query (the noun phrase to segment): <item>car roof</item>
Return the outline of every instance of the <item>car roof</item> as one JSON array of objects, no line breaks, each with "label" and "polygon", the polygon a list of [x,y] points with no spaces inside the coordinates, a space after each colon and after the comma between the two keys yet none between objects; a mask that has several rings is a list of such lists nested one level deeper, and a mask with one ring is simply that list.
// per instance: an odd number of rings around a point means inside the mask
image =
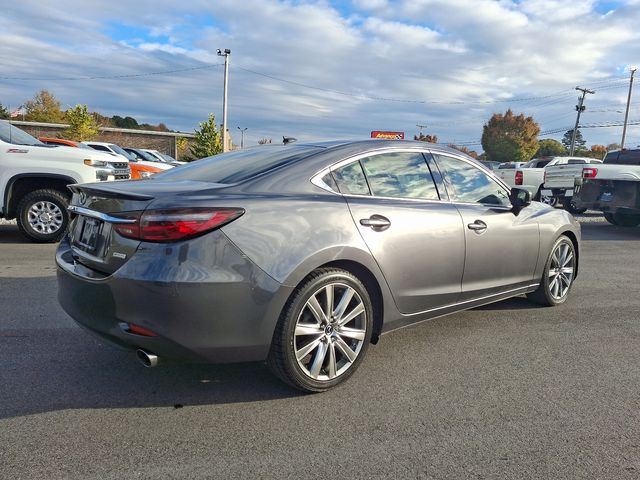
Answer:
[{"label": "car roof", "polygon": [[351,149],[359,149],[363,151],[384,148],[426,148],[433,151],[445,153],[450,153],[460,155],[471,158],[465,153],[447,146],[440,144],[411,140],[365,139],[367,140],[338,140],[310,142],[296,142],[291,145],[317,147],[321,148],[332,149],[344,148]]}]

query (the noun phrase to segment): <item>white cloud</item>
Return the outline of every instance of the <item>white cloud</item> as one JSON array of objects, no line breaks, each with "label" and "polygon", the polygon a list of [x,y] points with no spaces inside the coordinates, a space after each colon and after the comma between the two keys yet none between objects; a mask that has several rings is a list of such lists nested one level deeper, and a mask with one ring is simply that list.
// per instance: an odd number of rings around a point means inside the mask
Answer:
[{"label": "white cloud", "polygon": [[[511,107],[541,120],[543,130],[572,125],[574,117],[575,85],[593,86],[598,93],[588,98],[585,122],[617,120],[617,112],[590,112],[618,102],[624,97],[625,79],[604,84],[601,80],[623,75],[623,66],[637,62],[640,14],[637,1],[630,2],[605,15],[597,12],[595,1],[569,3],[557,0],[402,0],[391,3],[384,0],[353,0],[354,13],[336,10],[325,0],[217,0],[186,0],[178,4],[164,0],[134,2],[62,0],[49,3],[25,0],[4,6],[0,27],[5,32],[0,48],[5,76],[47,78],[138,74],[220,63],[216,48],[232,48],[229,100],[230,127],[248,127],[246,141],[285,134],[305,138],[366,136],[370,130],[385,128],[415,133],[417,124],[425,124],[443,140],[479,139],[483,122],[493,113]],[[177,74],[114,80],[74,81],[0,81],[0,103],[18,105],[42,88],[50,89],[66,104],[85,103],[106,114],[131,115],[149,123],[166,122],[170,127],[191,130],[211,111],[221,115],[222,68],[216,67]],[[616,128],[584,131],[589,142],[610,143],[619,136]],[[246,69],[295,82],[286,83],[252,73]],[[639,102],[635,100],[630,117],[640,118]],[[640,129],[630,131],[632,141],[640,142]],[[405,102],[378,101],[368,97],[396,98]],[[537,100],[494,102],[525,97]],[[313,85],[317,91],[296,84]],[[334,91],[352,93],[347,97]]]}]

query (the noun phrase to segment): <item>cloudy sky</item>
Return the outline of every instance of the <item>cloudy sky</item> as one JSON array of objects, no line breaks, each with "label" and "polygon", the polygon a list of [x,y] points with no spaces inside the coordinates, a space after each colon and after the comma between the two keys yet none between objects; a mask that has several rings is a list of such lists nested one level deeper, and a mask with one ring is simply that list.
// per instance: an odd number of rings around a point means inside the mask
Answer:
[{"label": "cloudy sky", "polygon": [[[581,122],[587,144],[620,142],[621,127],[585,128],[589,125],[606,125],[623,121],[629,78],[629,67],[640,63],[640,0],[614,1],[570,0],[181,0],[22,0],[4,3],[0,20],[1,41],[0,104],[16,107],[42,89],[49,89],[66,106],[82,103],[106,115],[134,116],[139,122],[165,123],[172,129],[191,131],[211,112],[222,118],[223,60],[215,50],[231,48],[229,87],[229,126],[237,144],[240,136],[237,127],[247,128],[245,142],[249,145],[264,137],[296,136],[301,140],[368,137],[371,130],[404,131],[408,137],[420,131],[437,135],[441,142],[465,143],[478,150],[483,125],[493,113],[508,109],[535,117],[547,138],[560,139],[564,130],[575,124],[576,85],[594,89],[596,93],[587,97]],[[640,121],[640,90],[632,102],[630,120]],[[627,145],[640,145],[640,125],[629,129]]]}]

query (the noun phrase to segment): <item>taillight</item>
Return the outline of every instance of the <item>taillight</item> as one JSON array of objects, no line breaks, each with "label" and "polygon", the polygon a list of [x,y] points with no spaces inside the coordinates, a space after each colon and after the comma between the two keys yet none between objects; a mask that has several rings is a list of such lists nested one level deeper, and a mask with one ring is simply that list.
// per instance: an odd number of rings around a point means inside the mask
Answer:
[{"label": "taillight", "polygon": [[244,209],[234,208],[208,208],[169,209],[163,210],[149,210],[136,217],[128,216],[129,219],[135,218],[135,223],[114,223],[113,228],[122,236],[139,240],[154,242],[167,242],[185,239],[200,235],[218,228],[238,218],[244,213]]},{"label": "taillight", "polygon": [[597,168],[591,167],[584,167],[582,171],[582,177],[585,178],[594,178],[596,177],[598,172]]},{"label": "taillight", "polygon": [[523,172],[521,171],[516,171],[515,174],[515,185],[522,185],[523,183]]}]

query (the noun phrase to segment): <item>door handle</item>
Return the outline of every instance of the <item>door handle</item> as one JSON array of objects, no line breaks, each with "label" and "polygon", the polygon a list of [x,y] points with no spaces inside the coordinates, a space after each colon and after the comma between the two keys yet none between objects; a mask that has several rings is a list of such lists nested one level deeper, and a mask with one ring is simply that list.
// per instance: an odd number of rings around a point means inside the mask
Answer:
[{"label": "door handle", "polygon": [[487,224],[480,220],[477,220],[472,223],[468,224],[467,227],[471,230],[475,231],[477,233],[483,233],[487,228]]},{"label": "door handle", "polygon": [[363,226],[370,227],[376,231],[382,231],[387,229],[391,224],[390,220],[385,217],[381,215],[376,214],[364,219],[360,219],[359,223]]}]

